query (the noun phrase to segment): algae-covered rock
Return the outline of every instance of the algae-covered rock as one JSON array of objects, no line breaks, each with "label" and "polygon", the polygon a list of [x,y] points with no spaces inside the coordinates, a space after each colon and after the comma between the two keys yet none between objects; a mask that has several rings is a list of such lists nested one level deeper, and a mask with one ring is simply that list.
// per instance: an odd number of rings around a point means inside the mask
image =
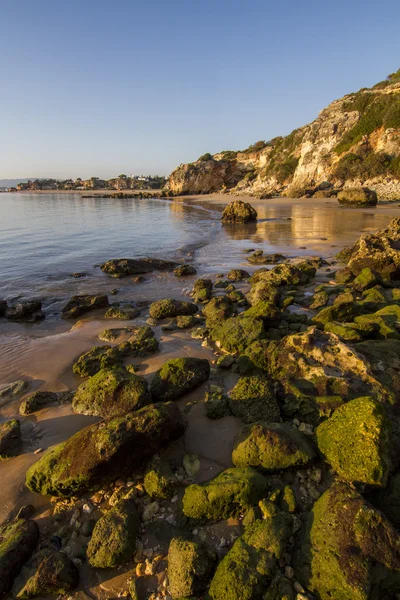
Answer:
[{"label": "algae-covered rock", "polygon": [[245,533],[237,539],[232,547],[219,564],[211,583],[209,591],[209,595],[212,600],[251,600],[285,598],[285,596],[268,595],[274,586],[274,580],[279,570],[279,561],[283,555],[289,538],[291,534],[291,517],[284,513],[279,513],[271,518],[264,520],[257,520],[246,528]]},{"label": "algae-covered rock", "polygon": [[232,317],[212,329],[211,336],[214,341],[218,342],[221,348],[230,353],[235,354],[243,354],[248,347],[255,341],[265,339],[266,335],[262,319],[256,317],[238,318]]},{"label": "algae-covered rock", "polygon": [[279,253],[269,254],[264,254],[263,250],[255,250],[248,258],[247,256],[247,261],[251,264],[276,264],[284,260],[285,260],[285,256]]},{"label": "algae-covered rock", "polygon": [[108,568],[115,567],[124,563],[135,553],[136,538],[139,531],[140,522],[135,503],[132,499],[124,499],[119,502],[104,515],[99,520],[96,524],[93,531],[92,536],[87,548],[87,556],[90,566],[97,568]]},{"label": "algae-covered rock", "polygon": [[154,458],[147,467],[144,478],[144,486],[147,494],[152,498],[167,499],[173,495],[177,480],[168,462],[159,458]]},{"label": "algae-covered rock", "polygon": [[375,286],[379,283],[380,279],[376,273],[369,267],[364,268],[352,282],[352,286],[356,291],[361,292]]},{"label": "algae-covered rock", "polygon": [[246,348],[245,352],[240,356],[237,362],[240,375],[246,375],[261,374],[268,371],[269,362],[268,357],[270,340],[257,340]]},{"label": "algae-covered rock", "polygon": [[264,323],[265,327],[272,326],[277,326],[281,319],[281,313],[279,309],[273,303],[265,301],[261,301],[252,304],[251,308],[247,309],[247,310],[240,314],[240,318],[260,318]]},{"label": "algae-covered rock", "polygon": [[[95,375],[98,371],[106,366],[109,366],[109,358],[108,351],[113,349],[108,345],[103,346],[96,346],[91,349],[80,356],[73,366],[73,372],[81,377],[85,377]],[[118,363],[121,361],[115,361]]]},{"label": "algae-covered rock", "polygon": [[398,532],[388,520],[368,503],[361,495],[344,483],[334,483],[315,503],[305,525],[299,534],[294,559],[295,575],[302,585],[323,600],[378,600],[394,598],[400,588],[400,537]]},{"label": "algae-covered rock", "polygon": [[341,478],[351,482],[355,482],[385,487],[390,469],[390,423],[384,406],[370,397],[362,397],[350,401],[337,409],[329,419],[319,425],[316,431],[316,437],[319,448],[327,461],[331,465]]},{"label": "algae-covered rock", "polygon": [[[400,339],[400,333],[397,328],[399,323],[399,318],[397,314],[390,313],[389,311],[385,312],[388,307],[383,308],[385,309],[380,310],[375,313],[362,315],[354,318],[354,320],[357,325],[362,326],[373,326],[373,334],[370,336],[378,339]],[[399,311],[400,307],[399,306],[394,307]]]},{"label": "algae-covered rock", "polygon": [[166,298],[152,303],[149,308],[150,317],[158,319],[162,319],[170,317],[175,317],[181,315],[190,315],[194,314],[199,310],[196,304],[190,302],[174,300],[175,299]]},{"label": "algae-covered rock", "polygon": [[270,282],[261,280],[253,284],[250,290],[246,296],[246,299],[250,305],[254,305],[261,301],[270,302],[275,305],[279,301],[280,295],[278,288]]},{"label": "algae-covered rock", "polygon": [[166,362],[155,374],[151,384],[151,394],[154,400],[163,401],[176,399],[193,390],[207,380],[210,374],[210,366],[208,360],[196,358],[184,357],[182,358],[172,359]]},{"label": "algae-covered rock", "polygon": [[139,316],[140,312],[138,308],[130,306],[111,306],[107,311],[104,316],[107,320],[108,319],[131,320]]},{"label": "algae-covered rock", "polygon": [[29,558],[33,552],[39,540],[39,527],[35,521],[21,518],[0,527],[0,598],[3,598],[10,590],[14,581],[24,564]]},{"label": "algae-covered rock", "polygon": [[22,447],[22,441],[20,425],[20,421],[17,419],[13,419],[0,424],[0,459],[4,459],[15,456],[19,453]]},{"label": "algae-covered rock", "polygon": [[371,313],[375,312],[379,310],[388,304],[388,299],[386,295],[386,291],[380,286],[376,286],[376,287],[365,290],[362,294],[362,298],[359,302],[363,308],[363,312],[367,313]]},{"label": "algae-covered rock", "polygon": [[57,402],[58,397],[56,393],[47,391],[36,391],[25,399],[21,404],[19,409],[20,415],[27,415],[37,411],[53,403]]},{"label": "algae-covered rock", "polygon": [[257,212],[249,203],[238,200],[235,200],[226,206],[222,214],[221,220],[227,223],[243,223],[252,222],[257,220]]},{"label": "algae-covered rock", "polygon": [[232,281],[241,281],[249,278],[250,274],[246,271],[242,269],[231,269],[228,273],[226,278]]},{"label": "algae-covered rock", "polygon": [[311,305],[310,306],[311,309],[316,309],[324,307],[328,304],[329,300],[329,294],[325,291],[321,291],[313,295],[312,301],[313,300]]},{"label": "algae-covered rock", "polygon": [[208,279],[199,279],[195,281],[193,289],[193,298],[195,302],[205,302],[210,300],[212,293],[212,289],[213,285],[212,280]]},{"label": "algae-covered rock", "polygon": [[285,423],[274,423],[258,422],[245,426],[235,440],[232,456],[233,463],[238,467],[253,467],[270,471],[305,466],[315,457],[315,450],[314,446],[307,436]]},{"label": "algae-covered rock", "polygon": [[[351,323],[327,322],[324,327],[324,331],[332,333],[336,335],[341,339],[345,341],[352,342],[356,342],[361,341],[364,337],[360,331],[353,327]],[[375,330],[372,326],[372,332]]]},{"label": "algae-covered rock", "polygon": [[67,594],[72,591],[78,586],[79,580],[79,572],[77,568],[70,558],[63,552],[55,552],[48,549],[44,549],[33,555],[25,566],[21,575],[14,584],[13,593],[16,598],[23,600],[27,600],[38,596],[43,597],[51,595],[62,595]]},{"label": "algae-covered rock", "polygon": [[155,270],[164,271],[170,271],[179,266],[176,262],[152,258],[127,259],[123,258],[121,259],[112,259],[101,265],[101,270],[110,276],[119,278],[134,275],[146,274]]},{"label": "algae-covered rock", "polygon": [[267,376],[255,376],[253,375],[240,378],[230,393],[229,402],[229,407],[233,415],[239,418],[246,423],[251,423],[259,420],[272,421],[276,421],[280,419],[280,410],[273,387],[272,381]]},{"label": "algae-covered rock", "polygon": [[61,317],[65,319],[75,318],[90,311],[97,309],[108,307],[109,305],[108,297],[105,295],[76,295],[69,300],[62,310]]},{"label": "algae-covered rock", "polygon": [[372,496],[371,502],[388,517],[391,522],[398,528],[400,528],[400,473],[395,473],[390,479],[386,488],[374,493]]},{"label": "algae-covered rock", "polygon": [[255,504],[265,495],[268,486],[267,480],[254,469],[250,468],[231,468],[224,471],[214,479],[201,485],[193,484],[187,487],[183,499],[183,512],[185,516],[199,521],[208,520],[217,521],[237,516],[246,509]]},{"label": "algae-covered rock", "polygon": [[359,315],[363,312],[362,306],[350,299],[350,301],[337,303],[322,309],[312,320],[316,323],[323,325],[332,322],[349,322]]},{"label": "algae-covered rock", "polygon": [[377,193],[373,190],[366,187],[356,187],[352,188],[346,188],[337,194],[337,198],[340,204],[346,205],[350,205],[354,207],[361,207],[376,206],[378,199]]},{"label": "algae-covered rock", "polygon": [[147,406],[137,411],[128,413],[122,416],[110,418],[84,428],[66,441],[49,451],[26,472],[26,484],[30,490],[44,495],[75,496],[85,492],[98,489],[102,485],[133,472],[140,467],[167,443],[176,439],[182,435],[185,429],[186,423],[176,404],[168,403]]},{"label": "algae-covered rock", "polygon": [[74,412],[82,414],[106,417],[110,417],[122,415],[130,411],[138,409],[150,403],[151,399],[148,390],[147,382],[144,378],[129,372],[122,368],[115,368],[111,369],[103,369],[81,384],[76,391],[73,399],[72,406]]},{"label": "algae-covered rock", "polygon": [[354,276],[351,271],[348,267],[344,267],[344,268],[338,270],[335,274],[335,281],[339,284],[347,284],[353,281],[354,277]]},{"label": "algae-covered rock", "polygon": [[173,274],[177,277],[180,277],[194,275],[198,272],[197,271],[195,267],[189,264],[182,264],[184,265],[180,265],[173,270]]},{"label": "algae-covered rock", "polygon": [[256,283],[259,281],[265,281],[277,287],[284,286],[294,286],[308,284],[314,277],[317,269],[310,263],[305,261],[302,263],[292,264],[286,263],[278,265],[269,270],[267,269],[256,272],[251,278],[251,283]]},{"label": "algae-covered rock", "polygon": [[220,297],[215,297],[210,300],[203,309],[202,313],[206,320],[206,326],[209,327],[218,326],[222,321],[227,319],[231,317],[236,314],[237,310],[231,300],[226,296],[218,296]]},{"label": "algae-covered rock", "polygon": [[207,417],[214,420],[219,419],[231,414],[231,411],[229,405],[229,397],[225,394],[221,391],[207,391],[205,399],[205,406]]},{"label": "algae-covered rock", "polygon": [[198,321],[198,319],[192,315],[184,315],[176,317],[176,326],[180,329],[187,329],[196,325]]},{"label": "algae-covered rock", "polygon": [[3,313],[6,318],[13,321],[19,321],[23,322],[32,323],[44,319],[45,315],[42,310],[42,302],[39,300],[28,300],[30,301],[20,302],[8,307],[3,305]]},{"label": "algae-covered rock", "polygon": [[179,537],[176,537],[171,540],[168,552],[168,560],[169,590],[173,598],[181,598],[193,596],[200,596],[206,591],[213,572],[217,556],[206,547],[199,543]]}]

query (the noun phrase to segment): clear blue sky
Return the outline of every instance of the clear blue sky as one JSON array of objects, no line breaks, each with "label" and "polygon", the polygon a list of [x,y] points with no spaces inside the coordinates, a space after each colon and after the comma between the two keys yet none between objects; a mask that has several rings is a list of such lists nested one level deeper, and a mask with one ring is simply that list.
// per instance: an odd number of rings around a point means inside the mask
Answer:
[{"label": "clear blue sky", "polygon": [[372,85],[400,67],[399,0],[274,1],[264,0],[146,0],[3,0],[0,4],[0,118],[1,122],[0,178],[37,176],[64,177],[114,176],[120,173],[168,173],[181,162],[189,162],[206,152],[244,148],[255,141],[289,133],[293,129],[314,119],[319,111],[334,99],[365,86]]}]

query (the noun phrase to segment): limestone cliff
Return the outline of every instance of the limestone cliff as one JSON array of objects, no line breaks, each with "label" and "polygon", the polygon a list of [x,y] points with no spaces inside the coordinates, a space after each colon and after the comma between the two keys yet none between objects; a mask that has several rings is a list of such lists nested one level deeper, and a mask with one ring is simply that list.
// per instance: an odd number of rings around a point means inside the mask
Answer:
[{"label": "limestone cliff", "polygon": [[400,199],[400,70],[370,89],[366,88],[335,101],[322,111],[315,121],[296,130],[287,136],[275,138],[267,142],[258,142],[244,151],[226,151],[214,155],[206,154],[194,163],[181,165],[170,175],[168,187],[175,194],[222,192],[267,197],[274,195],[300,196],[306,194],[329,195],[342,188],[363,185],[375,190],[380,199]]}]

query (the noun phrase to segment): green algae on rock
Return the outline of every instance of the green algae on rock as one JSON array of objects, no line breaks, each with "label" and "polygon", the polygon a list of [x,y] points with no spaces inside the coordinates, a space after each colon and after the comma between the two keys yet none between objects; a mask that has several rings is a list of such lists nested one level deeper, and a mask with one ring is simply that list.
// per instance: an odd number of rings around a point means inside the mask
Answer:
[{"label": "green algae on rock", "polygon": [[62,318],[67,319],[75,318],[90,311],[110,306],[107,295],[76,295],[69,300],[62,310],[61,315]]},{"label": "green algae on rock", "polygon": [[44,549],[32,556],[24,567],[20,577],[18,577],[13,587],[13,594],[17,599],[26,600],[39,596],[44,597],[51,595],[63,595],[75,590],[79,582],[79,572],[77,568],[70,558],[63,552],[55,552],[48,549]]},{"label": "green algae on rock", "polygon": [[11,589],[14,580],[19,573],[22,567],[32,554],[39,540],[39,527],[35,521],[21,518],[0,527],[0,598],[3,598]]},{"label": "green algae on rock", "polygon": [[173,598],[181,598],[201,595],[206,591],[213,572],[217,556],[206,547],[200,543],[184,539],[180,537],[174,537],[170,543],[168,553],[169,590]]},{"label": "green algae on rock", "polygon": [[110,568],[121,565],[131,558],[135,551],[136,541],[140,526],[140,522],[135,503],[133,499],[123,499],[114,506],[104,515],[99,520],[96,524],[93,531],[92,536],[87,548],[87,556],[90,566],[97,568]]},{"label": "green algae on rock", "polygon": [[182,277],[187,276],[194,275],[198,272],[197,271],[195,267],[189,264],[182,264],[184,265],[180,265],[173,270],[173,274],[177,277]]},{"label": "green algae on rock", "polygon": [[193,298],[195,302],[205,302],[211,299],[212,291],[213,284],[211,279],[199,279],[195,281],[193,289]]},{"label": "green algae on rock", "polygon": [[151,402],[147,382],[143,377],[130,373],[123,368],[113,368],[109,369],[102,369],[97,373],[79,386],[75,393],[72,404],[74,412],[82,414],[106,417],[110,417],[122,415],[130,411],[141,408]]},{"label": "green algae on rock", "polygon": [[311,309],[316,309],[325,307],[328,304],[329,300],[329,294],[325,291],[321,291],[316,293],[315,293],[312,299],[313,301],[311,305],[310,306]]},{"label": "green algae on rock", "polygon": [[183,512],[185,516],[200,521],[212,520],[216,521],[239,516],[244,510],[257,503],[265,495],[268,485],[266,479],[253,468],[229,468],[210,481],[201,485],[193,484],[187,487],[183,499]]},{"label": "green algae on rock", "polygon": [[20,451],[22,447],[22,441],[20,425],[20,421],[17,419],[13,419],[0,424],[0,459],[6,459],[17,455]]},{"label": "green algae on rock", "polygon": [[151,498],[166,499],[171,497],[177,484],[177,480],[168,462],[157,457],[150,462],[146,469],[144,477],[144,487],[146,492]]},{"label": "green algae on rock", "polygon": [[286,423],[257,422],[246,426],[238,435],[235,440],[232,456],[232,461],[236,467],[252,467],[270,471],[306,466],[315,456],[315,449],[313,444],[306,435]]},{"label": "green algae on rock", "polygon": [[261,301],[270,302],[273,304],[277,304],[280,297],[280,293],[277,287],[270,282],[261,280],[253,284],[250,290],[246,296],[246,299],[250,305],[254,305]]},{"label": "green algae on rock", "polygon": [[22,402],[20,406],[19,411],[21,415],[27,415],[35,412],[49,405],[49,404],[53,404],[58,401],[58,396],[56,393],[47,391],[37,391],[34,392],[24,400]]},{"label": "green algae on rock", "polygon": [[[345,341],[352,342],[357,342],[362,340],[365,336],[353,326],[353,323],[347,323],[329,322],[324,325],[324,331],[332,333],[336,335],[341,339]],[[368,332],[369,333],[373,332],[375,328],[371,327]]]},{"label": "green algae on rock", "polygon": [[337,303],[322,309],[312,320],[316,323],[323,325],[334,321],[339,322],[349,322],[359,315],[363,312],[362,306],[351,298],[350,301]]},{"label": "green algae on rock", "polygon": [[390,423],[384,406],[370,397],[362,397],[350,401],[336,410],[331,417],[319,425],[316,431],[317,445],[327,461],[338,474],[342,478],[350,482],[381,486],[386,485],[390,467]]},{"label": "green algae on rock", "polygon": [[238,370],[241,375],[265,374],[268,370],[269,364],[268,355],[270,340],[257,340],[248,346],[242,355],[237,360]]},{"label": "green algae on rock", "polygon": [[210,391],[206,392],[205,402],[205,406],[207,417],[213,420],[219,419],[231,414],[231,411],[229,405],[229,399],[227,395],[222,392],[222,391]]},{"label": "green algae on rock", "polygon": [[356,291],[361,292],[368,289],[373,287],[380,282],[380,277],[369,267],[364,268],[352,282],[352,286]]},{"label": "green algae on rock", "polygon": [[279,571],[279,561],[283,555],[291,533],[292,521],[291,516],[282,512],[272,517],[264,520],[257,520],[246,528],[245,533],[237,539],[232,547],[219,564],[211,583],[208,596],[213,600],[252,600],[282,598],[280,594],[276,596],[273,592],[274,580]]},{"label": "green algae on rock", "polygon": [[208,360],[198,358],[185,357],[168,360],[154,375],[151,385],[151,394],[153,398],[158,401],[164,401],[176,399],[193,390],[207,380],[210,374],[210,366]]},{"label": "green algae on rock", "polygon": [[394,525],[398,528],[400,527],[400,473],[395,473],[390,479],[386,488],[375,492],[371,496],[371,503],[383,512]]},{"label": "green algae on rock", "polygon": [[176,326],[180,329],[187,329],[193,327],[198,323],[198,319],[192,315],[182,315],[177,317],[176,318]]},{"label": "green algae on rock", "polygon": [[377,193],[373,190],[366,187],[354,187],[352,188],[346,188],[338,193],[337,197],[339,204],[355,206],[356,207],[361,207],[376,206],[378,200]]},{"label": "green algae on rock", "polygon": [[179,266],[178,263],[170,261],[152,258],[127,259],[123,258],[121,259],[112,259],[101,265],[101,270],[112,277],[119,278],[134,275],[146,274],[155,270],[164,271],[170,271]]},{"label": "green algae on rock", "polygon": [[214,326],[218,326],[222,321],[227,319],[231,317],[236,314],[237,310],[231,300],[226,296],[219,296],[211,299],[202,310],[202,314],[206,319],[206,327],[211,328]]},{"label": "green algae on rock", "polygon": [[228,272],[227,277],[227,279],[231,281],[240,281],[248,279],[251,275],[246,271],[242,269],[232,269]]},{"label": "green algae on rock", "polygon": [[137,411],[118,417],[109,418],[83,429],[67,440],[49,451],[26,472],[26,485],[31,491],[46,495],[63,496],[67,497],[79,495],[87,491],[95,490],[105,483],[115,480],[116,476],[121,477],[132,474],[165,445],[181,436],[185,431],[186,421],[175,403],[165,403],[147,406]]},{"label": "green algae on rock", "polygon": [[248,309],[239,315],[239,318],[260,318],[264,323],[265,327],[277,325],[281,319],[281,312],[273,303],[266,301],[261,300],[261,301],[252,304],[251,308]]},{"label": "green algae on rock", "polygon": [[272,381],[267,376],[257,376],[253,375],[240,378],[230,393],[229,400],[229,407],[233,415],[239,418],[245,423],[251,423],[259,420],[272,421],[276,421],[280,419],[280,410],[273,387]]},{"label": "green algae on rock", "polygon": [[198,310],[197,305],[191,302],[175,300],[170,298],[165,298],[152,303],[149,308],[149,313],[151,318],[160,319],[182,315],[190,315],[195,314]]},{"label": "green algae on rock", "polygon": [[384,598],[394,598],[400,587],[400,537],[398,532],[382,514],[365,501],[361,495],[344,483],[334,483],[316,502],[305,524],[298,535],[294,557],[295,577],[310,591],[323,600],[380,600]]},{"label": "green algae on rock", "polygon": [[261,269],[252,276],[250,280],[252,284],[261,281],[265,281],[277,287],[286,286],[294,286],[307,284],[313,279],[316,273],[316,269],[310,262],[304,261],[303,262],[295,264],[284,263],[276,266],[271,269]]},{"label": "green algae on rock", "polygon": [[238,200],[234,200],[225,207],[222,214],[221,221],[228,223],[242,223],[253,222],[257,220],[257,212],[249,203]]},{"label": "green algae on rock", "polygon": [[228,319],[212,329],[211,334],[212,339],[225,351],[234,354],[243,354],[248,347],[254,342],[258,340],[265,339],[266,336],[263,321],[259,318],[251,317],[243,318],[233,317]]}]

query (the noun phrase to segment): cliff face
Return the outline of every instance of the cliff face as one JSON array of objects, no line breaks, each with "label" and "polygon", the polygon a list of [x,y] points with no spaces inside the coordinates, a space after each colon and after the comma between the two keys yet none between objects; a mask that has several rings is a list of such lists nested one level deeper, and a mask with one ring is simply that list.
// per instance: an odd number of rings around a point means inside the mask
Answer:
[{"label": "cliff face", "polygon": [[179,166],[169,177],[169,188],[174,194],[207,193],[219,191],[263,197],[280,194],[294,197],[317,192],[328,195],[334,190],[352,186],[365,185],[377,191],[379,199],[400,199],[400,70],[370,89],[364,89],[335,101],[322,111],[316,120],[284,137],[279,137],[267,142],[259,142],[241,152],[227,151],[213,155],[206,154],[194,163]]}]

